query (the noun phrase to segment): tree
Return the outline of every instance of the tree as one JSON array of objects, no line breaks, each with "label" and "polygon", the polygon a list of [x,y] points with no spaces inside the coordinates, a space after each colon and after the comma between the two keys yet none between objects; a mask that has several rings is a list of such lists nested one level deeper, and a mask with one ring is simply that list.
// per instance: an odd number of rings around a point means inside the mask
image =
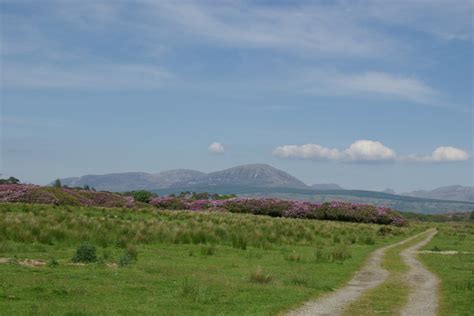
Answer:
[{"label": "tree", "polygon": [[53,185],[53,187],[57,188],[61,188],[62,187],[60,179],[56,179]]},{"label": "tree", "polygon": [[20,182],[20,180],[14,177],[10,177],[7,179],[0,179],[0,184],[19,184]]},{"label": "tree", "polygon": [[89,185],[85,184],[87,185],[84,185],[83,189],[89,191],[90,191],[90,189]]},{"label": "tree", "polygon": [[150,200],[152,196],[152,193],[148,191],[144,190],[139,190],[141,191],[136,191],[133,193],[133,197],[135,201],[146,203],[148,203]]}]

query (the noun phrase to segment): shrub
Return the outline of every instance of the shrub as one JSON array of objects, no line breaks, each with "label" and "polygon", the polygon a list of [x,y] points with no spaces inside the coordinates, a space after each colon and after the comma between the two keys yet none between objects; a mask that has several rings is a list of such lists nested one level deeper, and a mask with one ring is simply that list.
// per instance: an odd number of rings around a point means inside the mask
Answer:
[{"label": "shrub", "polygon": [[71,261],[78,263],[76,262],[88,263],[97,261],[96,250],[95,246],[88,244],[83,244],[78,247],[74,256]]},{"label": "shrub", "polygon": [[393,231],[391,227],[385,226],[379,228],[378,233],[379,235],[384,236],[392,234]]},{"label": "shrub", "polygon": [[150,192],[145,190],[139,190],[141,191],[137,191],[133,192],[133,197],[135,201],[144,203],[148,203],[152,197],[154,195]]},{"label": "shrub", "polygon": [[257,269],[250,273],[250,281],[254,283],[258,283],[265,284],[271,282],[272,278],[272,276],[264,271],[261,267],[257,267]]}]

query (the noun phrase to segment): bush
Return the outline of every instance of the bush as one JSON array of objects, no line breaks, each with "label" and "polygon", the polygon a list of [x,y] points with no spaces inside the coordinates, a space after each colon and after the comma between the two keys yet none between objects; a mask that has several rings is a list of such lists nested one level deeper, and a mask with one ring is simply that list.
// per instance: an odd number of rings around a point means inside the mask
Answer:
[{"label": "bush", "polygon": [[139,190],[141,191],[137,191],[133,192],[133,197],[135,201],[144,203],[148,203],[152,197],[154,195],[150,192],[145,190]]},{"label": "bush", "polygon": [[97,261],[96,250],[95,246],[88,244],[83,244],[78,247],[74,256],[71,261],[78,263],[79,262],[86,263],[95,262]]}]

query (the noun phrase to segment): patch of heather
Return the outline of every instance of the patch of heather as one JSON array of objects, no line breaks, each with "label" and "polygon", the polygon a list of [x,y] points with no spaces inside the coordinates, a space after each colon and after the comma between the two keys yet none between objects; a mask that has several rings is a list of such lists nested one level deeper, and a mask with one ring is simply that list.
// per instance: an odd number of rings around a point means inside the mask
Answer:
[{"label": "patch of heather", "polygon": [[[167,197],[155,197],[150,200],[149,204],[159,209],[200,211],[205,210],[216,210],[234,213],[247,213],[257,215],[264,215],[276,217],[344,221],[352,222],[386,224],[401,226],[407,225],[407,220],[398,213],[388,207],[377,207],[366,204],[361,204],[338,201],[327,202],[323,204],[300,201],[285,200],[273,198],[245,198],[239,197],[222,200],[202,199],[194,199],[186,197],[165,196]],[[62,205],[72,205],[114,207],[125,207],[129,208],[147,205],[135,202],[131,196],[124,196],[107,192],[97,192],[64,188],[43,187],[32,185],[24,185],[6,184],[0,186],[0,202],[16,202],[39,203]]]},{"label": "patch of heather", "polygon": [[79,190],[68,188],[61,188],[45,187],[34,185],[12,184],[7,184],[3,185],[0,185],[0,202],[18,202],[63,205],[99,206],[104,207],[132,207],[136,205],[132,197],[128,197],[106,192],[95,192],[84,190]]}]

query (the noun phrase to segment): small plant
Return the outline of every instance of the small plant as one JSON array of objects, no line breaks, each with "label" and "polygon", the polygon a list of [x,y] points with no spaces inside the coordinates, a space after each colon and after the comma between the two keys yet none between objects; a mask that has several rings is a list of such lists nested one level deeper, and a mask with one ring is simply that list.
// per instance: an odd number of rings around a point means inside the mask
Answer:
[{"label": "small plant", "polygon": [[51,258],[48,263],[48,265],[47,263],[48,267],[55,267],[59,266],[59,262],[54,258]]},{"label": "small plant", "polygon": [[293,251],[292,253],[285,255],[285,260],[289,261],[298,262],[302,259],[301,258],[300,254],[297,253]]},{"label": "small plant", "polygon": [[431,251],[439,252],[442,251],[440,247],[439,249],[439,247],[435,245],[435,246],[431,248]]},{"label": "small plant", "polygon": [[321,247],[317,247],[314,256],[315,263],[325,263],[330,261],[330,257],[328,253],[324,251]]},{"label": "small plant", "polygon": [[346,246],[342,245],[335,248],[331,253],[331,257],[332,261],[337,261],[342,262],[352,257],[352,256],[349,250]]},{"label": "small plant", "polygon": [[196,282],[186,277],[183,281],[181,287],[181,292],[182,296],[187,297],[193,297],[197,294],[198,290],[198,286],[197,286]]},{"label": "small plant", "polygon": [[271,282],[272,278],[272,276],[264,271],[261,267],[257,267],[257,269],[250,273],[250,281],[254,283],[258,283],[265,284]]},{"label": "small plant", "polygon": [[123,255],[120,259],[119,261],[119,265],[122,267],[129,265],[136,262],[138,257],[138,255],[137,250],[133,247],[128,247],[125,251]]},{"label": "small plant", "polygon": [[387,226],[384,226],[380,227],[377,233],[379,234],[377,235],[386,236],[392,234],[393,230],[391,227]]},{"label": "small plant", "polygon": [[95,262],[97,261],[96,250],[95,246],[88,244],[83,244],[78,247],[74,256],[71,261],[78,263],[78,262],[85,263]]},{"label": "small plant", "polygon": [[375,240],[372,236],[368,236],[364,239],[364,243],[368,245],[373,245],[375,244]]},{"label": "small plant", "polygon": [[301,275],[294,275],[290,280],[290,284],[300,286],[308,287],[309,282],[307,278],[305,276]]},{"label": "small plant", "polygon": [[203,245],[200,250],[201,254],[201,255],[206,256],[214,255],[216,251],[215,247],[212,245]]}]

